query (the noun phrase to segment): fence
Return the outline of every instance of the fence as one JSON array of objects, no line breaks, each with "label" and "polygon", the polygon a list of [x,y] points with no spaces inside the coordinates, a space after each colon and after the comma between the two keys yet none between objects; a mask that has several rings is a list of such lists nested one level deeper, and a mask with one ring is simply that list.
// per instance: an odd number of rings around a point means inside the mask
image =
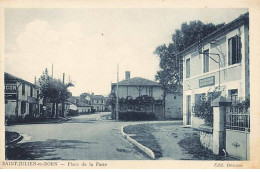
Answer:
[{"label": "fence", "polygon": [[225,124],[226,129],[237,130],[241,131],[245,131],[250,132],[250,115],[249,110],[244,108],[233,106],[231,106],[228,110],[230,111],[226,113],[226,126]]},{"label": "fence", "polygon": [[226,151],[231,155],[238,157],[242,160],[249,160],[250,158],[250,115],[249,110],[244,107],[231,106],[226,113],[226,126],[225,124],[226,132]]}]

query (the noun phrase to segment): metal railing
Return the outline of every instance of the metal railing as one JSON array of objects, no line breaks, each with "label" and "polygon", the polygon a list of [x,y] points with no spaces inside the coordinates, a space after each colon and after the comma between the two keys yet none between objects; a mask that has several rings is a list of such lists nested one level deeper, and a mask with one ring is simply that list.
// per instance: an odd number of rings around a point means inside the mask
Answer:
[{"label": "metal railing", "polygon": [[229,111],[227,111],[226,116],[226,129],[228,129],[242,131],[250,132],[250,114],[248,109],[235,107],[231,107]]}]

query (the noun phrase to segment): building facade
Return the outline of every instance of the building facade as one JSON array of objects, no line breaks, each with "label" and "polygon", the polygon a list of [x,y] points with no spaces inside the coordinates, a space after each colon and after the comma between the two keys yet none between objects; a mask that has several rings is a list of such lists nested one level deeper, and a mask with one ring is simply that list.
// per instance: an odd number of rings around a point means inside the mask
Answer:
[{"label": "building facade", "polygon": [[5,117],[8,118],[22,118],[28,115],[36,117],[40,115],[42,111],[42,103],[43,103],[39,96],[40,92],[40,88],[36,85],[22,79],[10,74],[5,72],[4,76],[5,88]]},{"label": "building facade", "polygon": [[105,108],[106,106],[106,100],[104,96],[102,95],[94,95],[94,94],[93,92],[90,96],[91,104],[97,113],[98,112],[103,112],[107,109]]},{"label": "building facade", "polygon": [[[143,96],[147,96],[151,97],[155,100],[163,100],[163,91],[160,86],[158,82],[152,81],[144,78],[138,77],[130,78],[130,72],[126,70],[125,76],[125,80],[122,81],[118,83],[118,95],[119,99],[122,98],[126,99],[128,97],[132,97],[130,98],[135,99],[138,97]],[[182,118],[182,96],[181,92],[171,92],[173,93],[168,93],[166,94],[165,103],[165,116],[163,112],[163,107],[161,106],[154,109],[153,110],[157,118]],[[116,83],[112,83],[111,88],[111,93],[113,93],[117,96],[117,90],[116,92],[117,85]]]},{"label": "building facade", "polygon": [[190,125],[193,127],[197,127],[203,123],[204,121],[195,117],[194,114],[194,105],[199,102],[198,100],[214,90],[219,92],[223,96],[229,98],[233,101],[235,100],[249,98],[250,93],[249,86],[249,32],[249,18],[248,14],[246,14],[229,23],[201,40],[200,43],[196,43],[179,53],[183,58],[183,113],[184,111],[183,121],[184,125]]},{"label": "building facade", "polygon": [[68,100],[68,104],[69,108],[68,109],[75,111],[76,111],[80,114],[84,114],[91,113],[93,108],[93,106],[89,103],[91,102],[86,101],[80,97],[72,96],[74,97],[70,97]]}]

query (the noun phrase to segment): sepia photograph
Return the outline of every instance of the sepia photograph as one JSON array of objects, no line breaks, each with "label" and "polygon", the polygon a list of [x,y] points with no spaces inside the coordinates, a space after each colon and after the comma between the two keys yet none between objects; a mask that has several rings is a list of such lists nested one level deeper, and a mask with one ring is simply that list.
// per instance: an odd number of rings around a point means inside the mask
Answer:
[{"label": "sepia photograph", "polygon": [[110,160],[129,160],[133,162],[187,162],[216,162],[210,167],[231,168],[244,168],[243,163],[250,162],[253,149],[250,144],[254,138],[250,134],[253,129],[250,124],[250,106],[251,76],[250,63],[251,13],[249,7],[233,8],[130,8],[71,8],[66,6],[61,8],[56,6],[47,8],[13,7],[3,8],[3,56],[3,106],[3,143],[4,147],[0,168],[8,168],[8,166],[46,168],[61,166],[61,167],[86,168],[94,167],[105,168],[109,166]]}]

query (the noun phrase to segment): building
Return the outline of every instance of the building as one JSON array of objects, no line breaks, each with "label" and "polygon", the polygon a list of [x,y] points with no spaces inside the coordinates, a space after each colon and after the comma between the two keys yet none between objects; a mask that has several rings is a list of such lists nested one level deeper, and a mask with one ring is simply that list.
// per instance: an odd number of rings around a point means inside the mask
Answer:
[{"label": "building", "polygon": [[[227,24],[222,27],[201,40],[200,43],[196,43],[179,53],[183,58],[183,106],[184,114],[183,121],[184,125],[190,125],[193,127],[197,127],[203,123],[204,121],[195,117],[193,112],[193,108],[200,98],[211,92],[215,89],[223,96],[228,97],[233,101],[241,98],[242,99],[249,98],[250,93],[249,88],[249,16],[248,13]],[[201,47],[201,51],[198,51],[199,47]]]},{"label": "building", "polygon": [[93,92],[90,96],[91,104],[97,113],[98,112],[103,112],[107,109],[105,108],[106,106],[106,98],[102,95],[94,95],[94,94]]},{"label": "building", "polygon": [[29,115],[35,117],[39,116],[41,114],[42,110],[42,99],[39,98],[40,89],[38,86],[20,78],[5,72],[4,74],[5,90],[5,117],[8,118],[18,118],[22,117],[22,118]]},{"label": "building", "polygon": [[[127,99],[125,98],[132,97],[130,98],[135,99],[138,97],[143,96],[147,96],[151,97],[155,100],[163,100],[163,91],[160,86],[158,82],[152,81],[144,78],[138,77],[130,78],[130,72],[126,70],[125,76],[125,80],[119,82],[118,85],[119,91],[118,89],[119,99],[122,98]],[[182,118],[182,96],[181,92],[171,92],[166,94],[165,104],[166,102],[165,111],[165,117],[164,115],[162,106],[152,108],[151,111],[154,112],[157,118]],[[116,87],[117,89],[117,85],[116,83],[112,83],[111,88],[111,93],[113,93],[117,94]]]},{"label": "building", "polygon": [[84,114],[91,113],[93,108],[93,107],[90,103],[90,101],[82,99],[82,97],[72,96],[74,97],[70,97],[67,101],[68,101],[68,105],[70,110],[76,111],[80,114]]}]

